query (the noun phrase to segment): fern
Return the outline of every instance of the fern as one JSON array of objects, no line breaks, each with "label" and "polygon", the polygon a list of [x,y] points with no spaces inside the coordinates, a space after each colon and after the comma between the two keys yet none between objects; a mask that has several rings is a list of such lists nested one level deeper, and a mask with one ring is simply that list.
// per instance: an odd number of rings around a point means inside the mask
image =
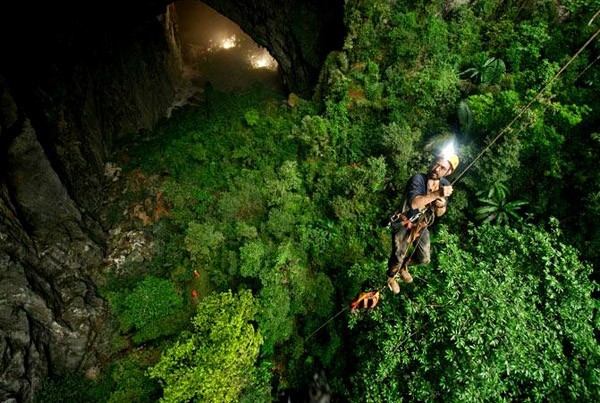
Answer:
[{"label": "fern", "polygon": [[483,66],[481,74],[481,83],[491,85],[498,84],[506,72],[506,67],[504,62],[500,59],[491,58],[487,60]]},{"label": "fern", "polygon": [[501,224],[506,224],[512,219],[517,219],[521,218],[517,212],[522,206],[528,203],[524,201],[516,201],[508,202],[507,199],[509,192],[509,188],[503,183],[499,182],[492,186],[485,197],[481,197],[484,192],[478,192],[479,201],[482,205],[475,210],[476,220],[486,222]]}]

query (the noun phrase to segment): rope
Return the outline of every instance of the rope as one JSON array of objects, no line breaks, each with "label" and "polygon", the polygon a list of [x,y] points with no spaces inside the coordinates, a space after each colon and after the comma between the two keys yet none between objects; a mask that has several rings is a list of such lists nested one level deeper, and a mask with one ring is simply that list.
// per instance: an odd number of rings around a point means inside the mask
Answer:
[{"label": "rope", "polygon": [[588,23],[588,26],[592,26],[591,25],[596,17],[600,14],[600,10],[598,10],[590,20]]},{"label": "rope", "polygon": [[[309,340],[311,337],[341,314],[349,308],[349,306],[345,306],[344,308],[339,311],[331,317],[315,330],[307,336],[305,340]],[[416,241],[416,244],[413,249],[408,259],[409,261],[416,251],[419,245],[421,239],[419,236]],[[433,223],[434,217],[428,219],[426,215],[425,217],[423,217],[427,224],[425,228]],[[376,290],[381,293],[388,287],[387,283]],[[410,246],[409,244],[402,257],[401,262],[403,262]],[[406,237],[410,236],[410,232],[407,232]],[[418,227],[415,225],[415,229]],[[422,213],[425,214],[425,212]]]},{"label": "rope", "polygon": [[574,81],[580,80],[579,79],[580,77],[584,75],[587,70],[600,59],[600,55],[599,55],[590,63],[586,67],[577,77]]},{"label": "rope", "polygon": [[349,308],[346,306],[336,314],[329,319],[318,328],[309,335],[307,336],[305,340],[307,341],[308,340],[316,333],[324,327],[342,313]]},{"label": "rope", "polygon": [[[508,131],[511,126],[530,108],[533,103],[539,99],[542,95],[550,86],[566,69],[583,51],[600,33],[600,27],[585,43],[571,58],[550,80],[537,94],[530,102],[523,107],[521,109],[509,124],[485,147],[467,167],[461,172],[459,176],[455,178],[451,184],[452,186],[474,165],[476,161],[480,159],[495,142]],[[592,22],[600,12],[600,9],[590,21],[590,25]]]},{"label": "rope", "polygon": [[[600,27],[585,43],[571,58],[551,79],[537,94],[528,104],[524,106],[507,126],[497,135],[493,139],[477,156],[460,174],[457,178],[455,178],[451,184],[452,186],[474,165],[476,161],[480,159],[495,142],[508,131],[510,127],[514,124],[549,87],[583,51],[600,33]],[[394,352],[409,338],[413,336],[418,331],[416,331],[404,339],[395,347]],[[587,25],[591,25],[595,18],[600,14],[600,9],[591,19]],[[578,78],[599,58],[597,58],[576,78]],[[521,128],[518,133],[519,133],[525,128]],[[380,381],[383,380],[384,377],[380,377]]]}]

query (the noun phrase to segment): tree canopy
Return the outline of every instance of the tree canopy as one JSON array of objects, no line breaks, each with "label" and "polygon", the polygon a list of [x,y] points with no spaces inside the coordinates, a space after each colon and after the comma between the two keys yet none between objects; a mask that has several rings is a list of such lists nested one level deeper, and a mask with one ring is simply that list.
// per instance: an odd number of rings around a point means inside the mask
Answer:
[{"label": "tree canopy", "polygon": [[251,387],[255,381],[255,373],[254,366],[263,340],[260,334],[251,323],[256,313],[256,305],[250,291],[245,291],[235,296],[231,293],[212,294],[206,297],[199,306],[197,315],[192,320],[193,330],[181,336],[180,340],[164,352],[159,362],[149,370],[151,376],[160,380],[164,387],[164,396],[162,400],[166,402],[175,402],[195,400],[207,402],[233,402],[238,400],[242,391]]},{"label": "tree canopy", "polygon": [[513,227],[484,225],[473,228],[465,239],[449,233],[446,227],[440,229],[436,246],[439,252],[433,267],[417,271],[417,287],[404,291],[403,296],[383,306],[378,313],[355,325],[352,350],[357,352],[361,364],[351,378],[350,401],[395,401],[400,396],[410,396],[418,400],[471,401],[528,400],[545,400],[562,401],[579,400],[592,401],[600,391],[600,375],[597,370],[600,358],[600,352],[594,331],[598,327],[597,302],[589,297],[598,289],[588,281],[592,267],[580,261],[576,249],[564,244],[556,221],[552,221],[548,231],[524,222]]}]

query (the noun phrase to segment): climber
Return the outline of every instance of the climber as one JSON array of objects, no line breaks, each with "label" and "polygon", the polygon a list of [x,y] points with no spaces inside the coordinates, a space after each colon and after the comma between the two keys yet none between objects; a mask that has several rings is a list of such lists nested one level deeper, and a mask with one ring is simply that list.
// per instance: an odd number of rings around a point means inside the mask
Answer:
[{"label": "climber", "polygon": [[[426,217],[439,217],[445,214],[449,197],[452,193],[453,189],[449,181],[444,177],[456,171],[459,164],[459,160],[451,143],[435,158],[427,173],[413,175],[409,180],[405,189],[405,201],[401,214],[395,213],[391,222],[392,232],[392,249],[387,268],[388,285],[394,294],[398,294],[400,290],[396,280],[399,276],[404,282],[410,283],[414,280],[408,270],[408,265],[427,264],[430,260],[430,242],[428,226],[431,222]],[[407,254],[410,245],[414,246],[414,252]]]}]

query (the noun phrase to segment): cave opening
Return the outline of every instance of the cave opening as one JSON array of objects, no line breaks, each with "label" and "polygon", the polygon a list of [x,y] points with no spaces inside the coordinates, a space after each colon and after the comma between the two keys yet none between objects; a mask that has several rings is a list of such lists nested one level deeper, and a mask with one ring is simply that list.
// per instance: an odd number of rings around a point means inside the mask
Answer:
[{"label": "cave opening", "polygon": [[243,91],[256,84],[264,85],[278,92],[284,92],[284,86],[277,61],[273,58],[266,48],[260,46],[235,23],[204,3],[197,0],[179,0],[173,3],[177,19],[179,38],[181,42],[183,69],[183,76],[186,82],[191,84],[192,89],[203,88],[208,82],[217,90],[227,92]]}]

